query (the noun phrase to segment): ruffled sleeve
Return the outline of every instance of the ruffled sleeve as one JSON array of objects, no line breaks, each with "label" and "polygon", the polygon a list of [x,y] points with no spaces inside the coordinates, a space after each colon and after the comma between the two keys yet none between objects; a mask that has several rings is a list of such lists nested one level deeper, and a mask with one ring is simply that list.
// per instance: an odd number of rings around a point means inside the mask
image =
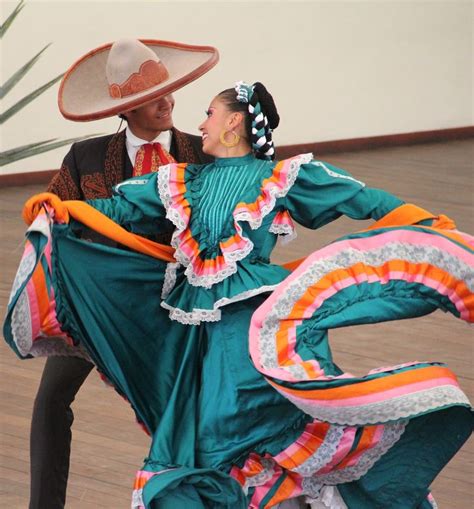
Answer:
[{"label": "ruffled sleeve", "polygon": [[295,239],[297,235],[296,232],[294,223],[288,210],[279,210],[276,214],[269,229],[270,232],[282,237],[283,243],[287,243]]},{"label": "ruffled sleeve", "polygon": [[165,210],[159,195],[157,187],[157,173],[150,174],[127,180],[115,186],[113,190],[113,197],[108,199],[89,200],[86,202],[117,223],[123,226],[129,230],[138,233],[150,233],[158,231],[162,229],[165,218]]},{"label": "ruffled sleeve", "polygon": [[287,196],[285,205],[291,216],[299,223],[308,228],[316,229],[344,215],[354,219],[365,219],[372,218],[377,220],[404,203],[404,202],[389,193],[379,189],[366,187],[364,183],[356,179],[343,170],[321,161],[314,160],[308,163],[301,165],[295,182]]}]

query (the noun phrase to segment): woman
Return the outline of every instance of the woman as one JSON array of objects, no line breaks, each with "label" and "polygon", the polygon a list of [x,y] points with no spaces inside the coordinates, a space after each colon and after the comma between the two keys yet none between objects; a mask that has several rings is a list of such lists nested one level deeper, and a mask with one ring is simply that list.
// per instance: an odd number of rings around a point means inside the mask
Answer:
[{"label": "woman", "polygon": [[[469,404],[449,369],[437,364],[415,363],[375,370],[360,379],[344,373],[332,361],[326,329],[345,325],[419,316],[441,307],[466,320],[473,320],[472,293],[465,282],[472,276],[472,248],[469,237],[445,229],[454,227],[448,220],[406,205],[393,195],[366,186],[343,171],[304,154],[275,164],[271,132],[280,122],[273,99],[263,85],[240,83],[213,98],[202,126],[203,151],[217,158],[211,165],[171,164],[157,172],[118,184],[113,199],[89,201],[91,206],[137,235],[169,228],[176,262],[167,264],[138,254],[84,243],[73,236],[80,223],[76,220],[66,225],[68,213],[85,220],[72,205],[44,195],[29,202],[24,210],[28,222],[36,216],[42,202],[57,221],[49,235],[47,213],[41,212],[30,233],[31,252],[45,254],[38,264],[56,308],[54,334],[66,333],[82,346],[119,391],[127,397],[153,439],[150,454],[136,480],[133,507],[168,508],[182,507],[265,508],[304,498],[316,508],[434,508],[428,489],[435,476],[469,436],[472,424]],[[349,236],[311,256],[293,273],[268,261],[279,236],[292,237],[294,220],[313,230],[343,215],[358,219],[372,218],[378,221],[372,230]],[[19,269],[4,333],[20,355],[29,353],[15,315],[31,292],[33,261]],[[101,218],[91,220],[97,228]]]}]

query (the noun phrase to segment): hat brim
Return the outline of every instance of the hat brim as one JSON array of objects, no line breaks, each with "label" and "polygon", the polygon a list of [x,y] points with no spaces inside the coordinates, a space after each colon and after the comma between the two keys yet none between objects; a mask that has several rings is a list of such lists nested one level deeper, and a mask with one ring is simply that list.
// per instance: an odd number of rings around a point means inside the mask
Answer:
[{"label": "hat brim", "polygon": [[106,44],[89,52],[71,66],[62,79],[58,94],[58,104],[60,111],[65,118],[75,121],[90,121],[110,117],[144,105],[181,88],[200,77],[216,65],[219,59],[218,51],[215,47],[191,45],[168,41],[145,39],[139,40],[154,51],[168,70],[169,78],[162,83],[132,96],[115,99],[111,97],[105,71],[108,54],[113,43]]}]

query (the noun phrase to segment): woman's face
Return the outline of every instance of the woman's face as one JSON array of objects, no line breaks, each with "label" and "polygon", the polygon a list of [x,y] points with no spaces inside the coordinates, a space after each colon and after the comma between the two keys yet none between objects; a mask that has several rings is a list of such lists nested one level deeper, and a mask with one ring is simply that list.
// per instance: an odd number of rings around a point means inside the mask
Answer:
[{"label": "woman's face", "polygon": [[198,126],[202,134],[202,149],[204,153],[217,157],[224,155],[225,149],[219,139],[222,131],[230,130],[229,121],[232,114],[228,109],[225,103],[217,97],[212,100],[206,113],[207,119]]}]

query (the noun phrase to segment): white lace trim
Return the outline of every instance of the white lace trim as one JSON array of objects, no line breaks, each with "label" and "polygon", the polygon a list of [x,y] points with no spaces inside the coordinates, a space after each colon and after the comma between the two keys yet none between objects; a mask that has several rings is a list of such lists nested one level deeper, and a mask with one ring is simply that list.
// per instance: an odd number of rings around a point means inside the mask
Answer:
[{"label": "white lace trim", "polygon": [[252,218],[249,212],[244,211],[234,214],[235,221],[247,221],[252,229],[258,229],[261,225],[263,220],[274,207],[277,199],[285,196],[294,184],[297,178],[301,165],[311,162],[313,157],[312,153],[308,153],[306,154],[301,154],[290,160],[288,172],[285,185],[281,188],[274,186],[269,188],[266,192],[268,196],[267,201],[262,206],[260,215],[255,219]]},{"label": "white lace trim", "polygon": [[284,291],[275,302],[270,312],[266,316],[258,333],[258,346],[261,353],[262,364],[259,369],[263,371],[278,368],[283,372],[290,372],[293,376],[308,379],[308,373],[298,365],[286,366],[280,366],[276,346],[276,335],[279,329],[280,320],[287,318],[295,303],[304,295],[308,288],[333,271],[342,268],[351,267],[357,263],[366,263],[377,266],[391,260],[402,259],[414,263],[431,263],[439,267],[463,281],[469,289],[474,290],[474,274],[468,264],[449,253],[432,246],[421,246],[395,241],[368,251],[360,251],[359,249],[347,248],[330,256],[316,258],[299,276],[286,286]]},{"label": "white lace trim", "polygon": [[428,502],[429,502],[433,509],[439,509],[437,504],[432,494],[430,493],[427,498]]},{"label": "white lace trim", "polygon": [[167,265],[164,277],[164,281],[161,294],[161,299],[166,299],[174,287],[176,283],[177,275],[177,270],[181,264],[172,262],[167,264]]},{"label": "white lace trim", "polygon": [[340,494],[338,489],[334,486],[323,486],[320,491],[318,498],[314,499],[310,497],[306,497],[306,502],[310,504],[311,509],[348,509],[348,507],[345,503]]},{"label": "white lace trim", "polygon": [[345,426],[336,426],[332,425],[328,431],[323,442],[313,455],[297,467],[290,469],[304,477],[309,477],[320,470],[331,461],[335,454],[344,435]]},{"label": "white lace trim", "polygon": [[[250,240],[242,237],[246,244],[241,249],[228,253],[222,251],[225,261],[228,266],[216,274],[203,276],[197,275],[192,264],[192,260],[181,248],[180,235],[188,228],[189,221],[185,221],[178,211],[172,208],[173,202],[169,182],[170,178],[171,164],[161,168],[157,180],[160,197],[166,209],[166,217],[175,225],[175,230],[172,235],[171,245],[175,250],[174,256],[178,262],[186,268],[184,273],[189,283],[193,286],[208,288],[217,283],[222,281],[237,272],[237,267],[236,262],[246,257],[253,249],[253,244]],[[175,314],[177,320],[181,322],[180,318],[187,321],[181,323],[194,323],[195,319],[188,315],[189,313],[181,312]],[[167,288],[170,283],[171,271],[165,281]],[[243,234],[240,227],[239,235]],[[213,318],[205,321],[215,321]]]},{"label": "white lace trim", "polygon": [[51,225],[52,221],[50,215],[50,208],[45,204],[46,213],[40,213],[35,219],[26,231],[29,232],[36,232],[41,234],[48,240],[41,252],[37,252],[29,240],[26,241],[25,250],[28,249],[29,253],[22,256],[12,287],[9,298],[8,305],[10,305],[19,288],[28,280],[36,265],[36,261],[39,260],[45,250],[50,242],[51,234]]},{"label": "white lace trim", "polygon": [[61,356],[64,357],[78,357],[92,362],[89,356],[82,346],[81,344],[75,345],[71,345],[65,342],[63,337],[51,337],[49,336],[35,340],[29,352],[32,356],[37,357]]},{"label": "white lace trim", "polygon": [[163,308],[169,310],[169,317],[173,320],[186,325],[198,325],[202,322],[216,322],[221,320],[221,314],[220,310],[208,310],[206,309],[194,308],[191,312],[187,312],[177,308],[171,306],[165,302],[162,302],[161,305]]},{"label": "white lace trim", "polygon": [[340,174],[329,169],[323,162],[319,161],[312,161],[312,164],[316,166],[320,167],[330,176],[334,178],[338,178],[348,180],[350,180],[359,184],[363,187],[365,187],[365,183],[356,179],[350,175],[346,175]]},{"label": "white lace trim", "polygon": [[259,217],[253,219],[249,211],[233,212],[235,229],[245,244],[242,248],[229,252],[221,250],[227,267],[212,275],[199,275],[194,272],[193,260],[181,249],[180,235],[188,228],[189,219],[185,219],[172,207],[173,201],[170,186],[170,180],[171,164],[161,167],[157,178],[158,192],[166,210],[166,216],[175,226],[170,245],[176,250],[174,256],[179,263],[186,267],[185,274],[191,285],[208,288],[226,279],[237,272],[237,262],[247,257],[252,251],[254,246],[251,240],[245,237],[238,222],[247,222],[253,230],[260,227],[264,218],[274,207],[277,199],[285,196],[296,180],[301,165],[310,162],[312,158],[312,153],[298,155],[290,161],[285,185],[281,188],[273,186],[265,191],[267,198],[261,207]]},{"label": "white lace trim", "polygon": [[269,232],[273,233],[279,236],[281,243],[285,245],[289,243],[297,238],[297,234],[296,229],[292,226],[288,224],[282,224],[278,225],[272,224],[269,229]]},{"label": "white lace trim", "polygon": [[25,356],[29,354],[32,346],[32,339],[33,333],[30,310],[29,301],[26,288],[25,287],[19,296],[14,306],[11,318],[11,328],[13,339],[21,355]]},{"label": "white lace trim", "polygon": [[144,185],[148,184],[148,180],[140,179],[135,179],[133,180],[129,179],[122,182],[114,186],[114,191],[117,192],[122,186],[133,185]]},{"label": "white lace trim", "polygon": [[70,345],[64,341],[68,337],[66,333],[64,336],[41,336],[41,330],[37,337],[33,338],[33,329],[30,312],[30,306],[26,287],[19,296],[13,308],[11,323],[11,328],[13,339],[18,349],[19,353],[23,356],[31,355],[35,357],[54,356],[71,356],[89,359],[88,355],[80,345]]},{"label": "white lace trim", "polygon": [[192,286],[201,287],[208,289],[214,285],[226,279],[230,276],[236,273],[238,269],[237,262],[247,257],[253,249],[254,246],[251,240],[242,236],[242,230],[238,231],[241,238],[245,240],[245,244],[241,249],[229,252],[222,251],[227,267],[214,274],[202,276],[196,274],[190,258],[180,251],[178,246],[172,244],[176,250],[175,257],[182,265],[186,267],[185,274],[189,282]]},{"label": "white lace trim", "polygon": [[259,294],[273,291],[279,284],[273,285],[265,285],[254,289],[248,290],[238,294],[233,297],[224,297],[216,301],[213,306],[213,309],[208,309],[194,308],[191,312],[187,312],[179,308],[176,308],[164,302],[160,303],[162,307],[170,311],[169,315],[171,319],[184,324],[198,325],[202,322],[213,322],[220,321],[221,317],[221,313],[220,308],[236,302],[248,299]]},{"label": "white lace trim", "polygon": [[402,421],[397,423],[385,425],[382,437],[378,444],[364,452],[360,457],[355,465],[343,468],[342,470],[332,471],[325,474],[302,478],[302,487],[303,493],[312,499],[318,500],[323,486],[341,484],[358,480],[369,471],[372,467],[400,438],[404,432],[407,421]]},{"label": "white lace trim", "polygon": [[142,489],[137,489],[133,490],[132,495],[131,505],[131,509],[144,509],[143,494],[143,489],[141,488]]},{"label": "white lace trim", "polygon": [[414,417],[423,413],[437,410],[447,406],[460,405],[470,406],[469,400],[459,387],[448,385],[435,387],[373,403],[351,407],[345,406],[327,407],[316,404],[306,404],[287,393],[282,393],[299,408],[309,415],[323,421],[341,425],[359,426],[382,423]]},{"label": "white lace trim", "polygon": [[384,429],[383,434],[379,442],[373,447],[365,451],[359,458],[356,464],[336,471],[330,472],[322,476],[325,485],[331,485],[354,481],[359,479],[368,472],[379,459],[399,441],[405,430],[408,420],[384,425]]},{"label": "white lace trim", "polygon": [[250,477],[247,477],[245,483],[242,488],[246,496],[250,487],[254,487],[263,485],[274,476],[275,473],[273,460],[265,458],[261,460],[262,465],[264,468],[262,471],[255,475]]},{"label": "white lace trim", "polygon": [[8,305],[10,305],[14,297],[19,289],[27,280],[33,271],[35,267],[37,258],[35,250],[31,249],[29,253],[23,256],[20,262],[12,287],[9,298]]}]

